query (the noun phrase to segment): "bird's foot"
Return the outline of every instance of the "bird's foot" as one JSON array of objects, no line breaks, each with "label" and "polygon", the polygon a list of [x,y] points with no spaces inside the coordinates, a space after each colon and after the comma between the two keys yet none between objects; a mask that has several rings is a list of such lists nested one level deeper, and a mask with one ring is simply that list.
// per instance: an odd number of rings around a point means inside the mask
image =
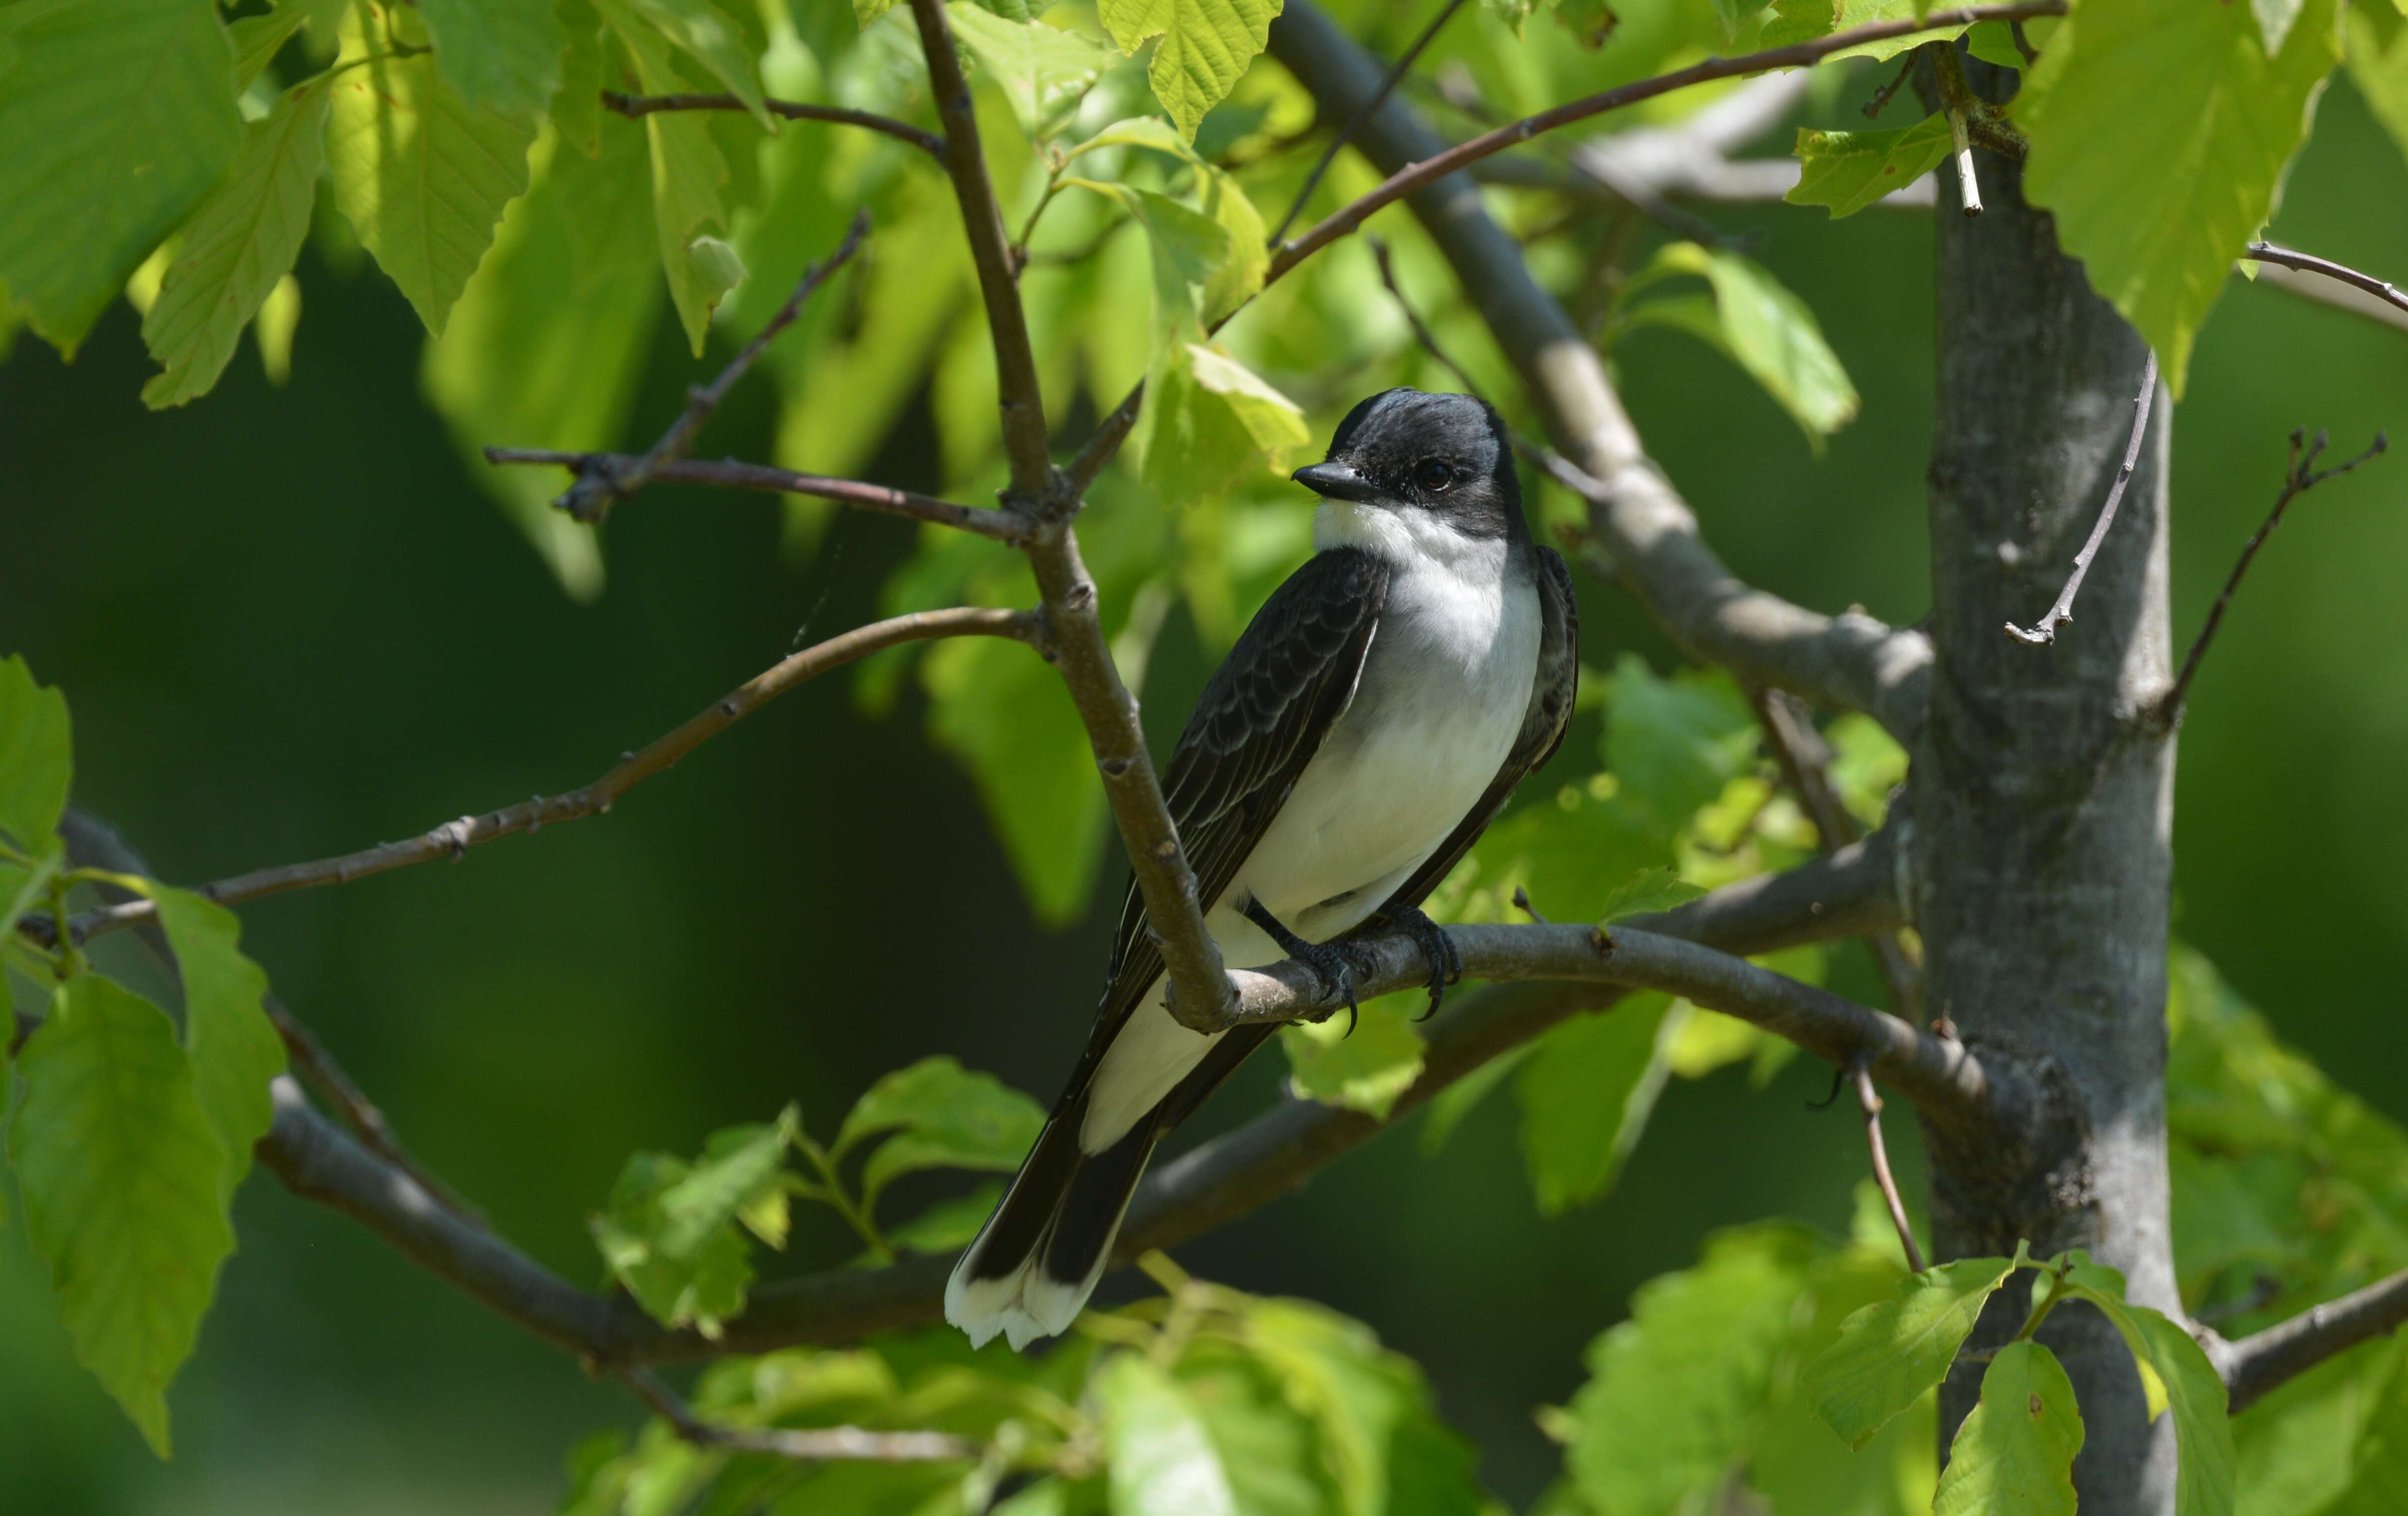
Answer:
[{"label": "bird's foot", "polygon": [[1412,938],[1432,969],[1428,982],[1429,1005],[1418,1021],[1426,1021],[1440,1008],[1446,985],[1460,980],[1463,970],[1460,954],[1448,933],[1417,906],[1385,908],[1380,914],[1388,923],[1404,931]]},{"label": "bird's foot", "polygon": [[1309,943],[1289,930],[1257,902],[1249,901],[1243,909],[1244,916],[1266,933],[1283,952],[1313,970],[1322,998],[1326,999],[1343,994],[1350,1017],[1347,1034],[1350,1037],[1360,1018],[1355,984],[1356,956],[1348,944],[1336,942],[1321,944]]}]

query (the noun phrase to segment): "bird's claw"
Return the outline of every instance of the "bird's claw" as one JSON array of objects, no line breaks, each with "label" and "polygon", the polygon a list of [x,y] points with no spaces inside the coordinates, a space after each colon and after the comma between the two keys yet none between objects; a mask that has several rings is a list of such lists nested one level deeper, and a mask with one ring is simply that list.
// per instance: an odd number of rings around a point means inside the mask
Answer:
[{"label": "bird's claw", "polygon": [[1354,957],[1343,945],[1336,943],[1303,944],[1293,954],[1312,970],[1319,983],[1320,994],[1326,999],[1340,994],[1344,995],[1350,1018],[1346,1036],[1351,1037],[1359,1020]]},{"label": "bird's claw", "polygon": [[1426,1021],[1436,1014],[1442,1005],[1445,986],[1459,980],[1464,970],[1460,954],[1448,933],[1417,907],[1399,907],[1384,913],[1390,922],[1407,932],[1431,967],[1428,1008],[1416,1021]]}]

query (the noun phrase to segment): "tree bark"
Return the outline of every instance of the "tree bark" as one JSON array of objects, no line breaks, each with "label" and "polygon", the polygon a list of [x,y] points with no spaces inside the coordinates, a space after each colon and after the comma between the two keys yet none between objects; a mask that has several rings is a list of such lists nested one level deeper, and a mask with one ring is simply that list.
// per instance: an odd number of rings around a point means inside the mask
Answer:
[{"label": "tree bark", "polygon": [[[2170,682],[2166,465],[2171,404],[2157,397],[2138,467],[2074,610],[2051,647],[2025,646],[2002,630],[2038,618],[2062,584],[2128,450],[2147,350],[2059,249],[2051,218],[2024,202],[2018,165],[1985,150],[1978,156],[1984,213],[1967,219],[1953,174],[1937,175],[1938,407],[1929,483],[1936,672],[1911,776],[1910,908],[1927,952],[1927,1003],[1988,1061],[2020,1062],[2048,1092],[2049,1115],[2017,1141],[1975,1151],[1930,1129],[1933,1237],[1940,1258],[2009,1253],[2022,1238],[2042,1257],[2075,1247],[2125,1272],[2134,1302],[2178,1312],[2170,1241],[2163,1085],[2173,742],[2151,731],[2146,713]],[[2164,1516],[2174,1509],[2172,1418],[2150,1424],[2129,1352],[2099,1311],[2075,1305],[2055,1311],[2040,1336],[2066,1363],[2087,1431],[2074,1474],[2084,1516]],[[1942,1451],[1977,1398],[1983,1365],[1959,1363],[1941,1392]],[[2028,1295],[2014,1282],[1993,1298],[1971,1346],[1997,1346],[2021,1324]],[[1999,72],[1971,63],[1977,90],[2003,98]]]}]

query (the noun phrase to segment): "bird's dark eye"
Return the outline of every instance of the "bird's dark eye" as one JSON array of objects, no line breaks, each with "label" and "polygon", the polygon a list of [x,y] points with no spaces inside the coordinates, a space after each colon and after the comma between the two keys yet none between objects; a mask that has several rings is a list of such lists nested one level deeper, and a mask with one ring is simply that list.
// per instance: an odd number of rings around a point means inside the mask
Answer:
[{"label": "bird's dark eye", "polygon": [[1442,492],[1454,482],[1455,476],[1453,468],[1441,460],[1430,459],[1418,464],[1415,472],[1416,482],[1424,489],[1433,493]]}]

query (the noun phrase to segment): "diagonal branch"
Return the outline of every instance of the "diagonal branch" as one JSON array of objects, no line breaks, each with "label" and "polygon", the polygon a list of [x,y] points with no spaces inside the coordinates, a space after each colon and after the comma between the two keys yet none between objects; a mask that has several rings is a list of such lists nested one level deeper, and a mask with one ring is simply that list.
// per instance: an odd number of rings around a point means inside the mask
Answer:
[{"label": "diagonal branch", "polygon": [[1544,133],[1636,103],[1706,82],[1783,68],[1802,67],[1865,43],[1963,27],[1982,21],[2013,20],[2065,14],[2065,0],[2034,0],[2024,4],[1974,6],[1846,29],[1816,39],[1727,59],[1713,58],[1680,70],[1627,84],[1550,108],[1452,147],[1444,147],[1396,167],[1385,181],[1298,236],[1279,246],[1268,277],[1274,278],[1324,247],[1354,232],[1379,208],[1417,194],[1481,159],[1522,144]]},{"label": "diagonal branch", "polygon": [[1083,564],[1071,524],[1083,484],[1052,466],[1038,376],[1017,285],[1015,261],[986,170],[972,103],[940,0],[911,0],[948,147],[947,164],[977,267],[996,359],[1002,430],[1012,470],[1009,505],[1031,522],[1032,534],[1023,545],[1040,593],[1053,658],[1079,712],[1168,976],[1174,1015],[1193,1025],[1211,1025],[1224,1017],[1232,994],[1145,742],[1136,702],[1120,677],[1098,618],[1096,587]]},{"label": "diagonal branch", "polygon": [[[866,111],[772,98],[763,102],[769,113],[783,118],[857,126],[903,141],[943,161],[946,151],[943,137],[905,122]],[[666,111],[742,111],[750,108],[733,93],[680,93],[635,95],[606,90],[600,95],[605,107],[630,120]]]},{"label": "diagonal branch", "polygon": [[1336,135],[1311,169],[1288,208],[1268,238],[1271,246],[1278,247],[1336,159],[1369,117],[1385,100],[1463,4],[1465,0],[1446,0],[1436,16],[1391,66],[1377,91],[1352,112],[1342,129]]},{"label": "diagonal branch", "polygon": [[2408,1323],[2408,1271],[2403,1271],[2338,1299],[2313,1307],[2300,1314],[2244,1337],[2230,1341],[2202,1328],[2195,1329],[2228,1389],[2230,1412],[2236,1415],[2285,1382],[2351,1348],[2396,1331]]},{"label": "diagonal branch", "polygon": [[807,268],[789,296],[710,384],[690,389],[687,406],[650,451],[624,466],[599,461],[614,455],[588,455],[568,490],[552,503],[578,521],[593,524],[603,520],[613,504],[641,490],[666,465],[685,457],[695,436],[730,391],[777,336],[796,320],[808,298],[853,257],[870,230],[867,209],[857,211],[842,242],[827,258]]},{"label": "diagonal branch", "polygon": [[[1702,540],[1696,517],[1646,454],[1593,348],[1529,271],[1518,245],[1484,212],[1476,184],[1459,174],[1420,182],[1410,202],[1518,371],[1565,457],[1547,464],[1553,477],[1590,503],[1591,560],[1637,595],[1674,641],[1695,655],[1728,666],[1749,682],[1788,689],[1825,708],[1866,710],[1910,747],[1922,720],[1932,653],[1928,638],[1854,611],[1834,619],[1805,609],[1739,581]],[[1380,79],[1380,65],[1310,0],[1292,0],[1270,31],[1269,49],[1327,110],[1338,112],[1369,96]],[[1404,103],[1393,97],[1368,121],[1357,143],[1375,164],[1393,168],[1441,154],[1445,145]]]},{"label": "diagonal branch", "polygon": [[[224,905],[288,890],[345,882],[390,870],[463,855],[467,848],[554,823],[603,814],[633,786],[674,765],[698,747],[773,699],[834,668],[905,642],[956,636],[995,636],[1041,645],[1044,626],[1034,612],[982,608],[961,608],[901,615],[845,633],[789,656],[578,790],[449,822],[417,837],[339,856],[263,869],[198,886],[195,893]],[[149,900],[132,900],[84,912],[69,923],[75,940],[151,920],[156,908]],[[51,923],[27,918],[19,928],[39,940]]]}]

